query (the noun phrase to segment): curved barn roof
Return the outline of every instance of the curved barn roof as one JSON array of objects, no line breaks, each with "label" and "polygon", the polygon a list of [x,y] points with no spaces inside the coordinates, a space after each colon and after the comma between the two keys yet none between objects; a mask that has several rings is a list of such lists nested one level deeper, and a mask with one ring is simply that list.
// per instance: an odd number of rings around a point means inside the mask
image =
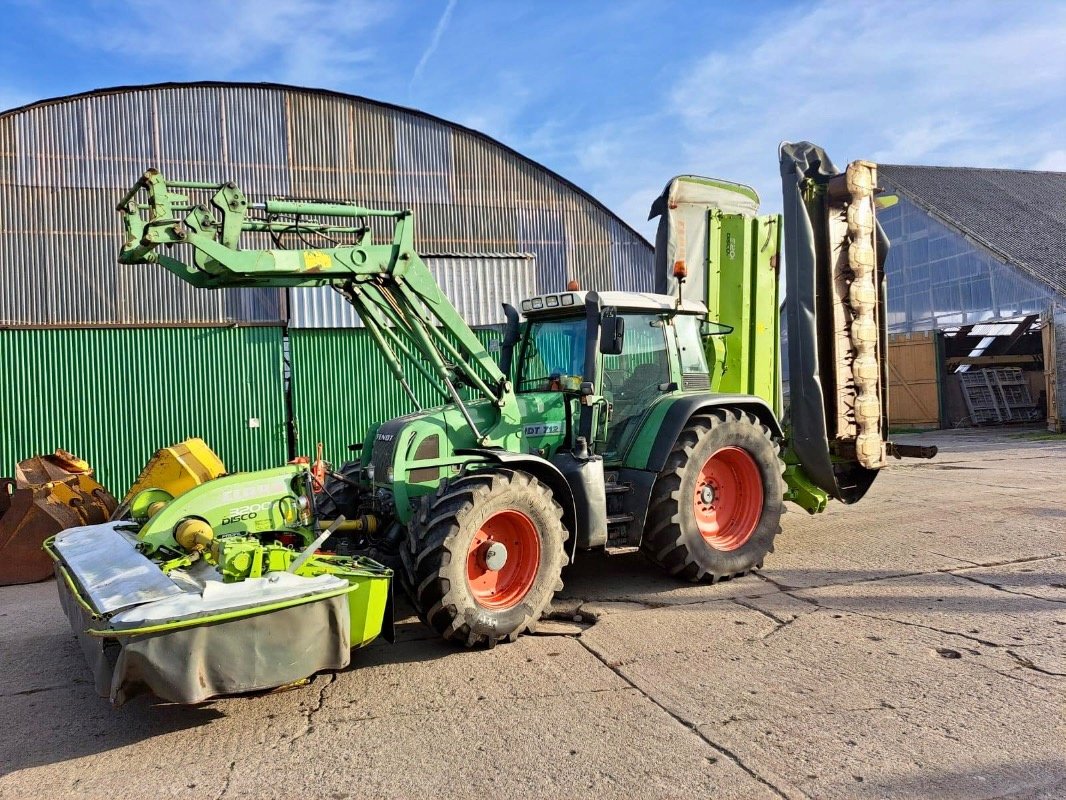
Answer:
[{"label": "curved barn roof", "polygon": [[[417,110],[337,92],[266,83],[195,82],[109,88],[47,100],[0,113],[0,188],[4,223],[0,231],[0,264],[7,272],[25,270],[25,290],[0,297],[0,324],[169,324],[286,321],[286,304],[275,291],[233,290],[198,294],[161,272],[116,265],[114,255],[121,231],[113,208],[117,192],[129,186],[147,166],[156,166],[171,179],[236,180],[251,196],[322,197],[357,200],[371,206],[413,208],[419,218],[417,245],[424,253],[533,253],[537,290],[557,289],[573,276],[590,289],[650,290],[652,283],[652,246],[636,231],[574,183],[486,135]],[[30,266],[41,264],[54,268],[47,277]]]}]

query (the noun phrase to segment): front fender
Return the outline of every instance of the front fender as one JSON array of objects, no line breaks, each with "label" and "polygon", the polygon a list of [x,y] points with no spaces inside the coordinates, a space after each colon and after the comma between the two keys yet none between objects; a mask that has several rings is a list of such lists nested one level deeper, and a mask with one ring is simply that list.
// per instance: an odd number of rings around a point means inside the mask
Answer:
[{"label": "front fender", "polygon": [[475,456],[507,468],[527,472],[549,487],[555,498],[563,509],[563,523],[569,532],[567,551],[568,557],[573,561],[578,537],[576,507],[573,491],[561,471],[549,461],[536,455],[519,453],[491,448],[456,449],[456,455]]}]

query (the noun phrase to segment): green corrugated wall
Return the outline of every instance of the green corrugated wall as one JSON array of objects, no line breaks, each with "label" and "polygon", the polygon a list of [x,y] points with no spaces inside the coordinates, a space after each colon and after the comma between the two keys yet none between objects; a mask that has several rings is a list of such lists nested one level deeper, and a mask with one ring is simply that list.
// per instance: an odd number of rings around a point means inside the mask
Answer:
[{"label": "green corrugated wall", "polygon": [[[244,327],[240,328],[198,328],[0,330],[0,475],[12,475],[17,460],[63,447],[93,464],[100,480],[116,494],[123,494],[156,448],[199,435],[218,452],[230,471],[263,468],[283,463],[287,456],[282,369],[282,328]],[[250,419],[257,419],[260,427],[249,427]]]},{"label": "green corrugated wall", "polygon": [[[361,442],[370,425],[416,410],[395,379],[365,328],[349,329],[289,329],[289,340],[292,381],[293,414],[297,429],[299,453],[313,458],[316,443],[322,441],[326,459],[338,465],[353,458],[347,446]],[[440,405],[443,401],[415,369],[407,369],[408,379],[420,401],[426,406]],[[475,330],[481,341],[487,346],[502,335],[494,327]]]}]

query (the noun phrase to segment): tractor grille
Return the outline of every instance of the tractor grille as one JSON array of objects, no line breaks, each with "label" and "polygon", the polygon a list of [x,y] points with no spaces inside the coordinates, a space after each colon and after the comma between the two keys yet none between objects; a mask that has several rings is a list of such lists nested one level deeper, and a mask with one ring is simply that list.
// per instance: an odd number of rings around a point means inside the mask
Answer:
[{"label": "tractor grille", "polygon": [[387,481],[387,471],[394,463],[395,452],[403,429],[406,424],[425,415],[416,413],[388,420],[378,428],[373,445],[371,462],[375,470],[375,482],[383,483]]}]

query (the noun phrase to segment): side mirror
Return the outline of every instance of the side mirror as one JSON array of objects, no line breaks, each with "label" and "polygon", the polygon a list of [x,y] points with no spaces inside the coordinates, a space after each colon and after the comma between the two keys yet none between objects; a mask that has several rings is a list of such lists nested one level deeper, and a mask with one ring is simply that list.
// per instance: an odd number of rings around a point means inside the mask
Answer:
[{"label": "side mirror", "polygon": [[601,315],[600,348],[601,355],[622,355],[625,329],[624,319],[616,314],[616,310],[612,308],[605,308]]},{"label": "side mirror", "polygon": [[722,323],[706,320],[702,320],[700,326],[700,332],[701,338],[706,338],[710,336],[724,336],[734,332],[734,326]]}]

